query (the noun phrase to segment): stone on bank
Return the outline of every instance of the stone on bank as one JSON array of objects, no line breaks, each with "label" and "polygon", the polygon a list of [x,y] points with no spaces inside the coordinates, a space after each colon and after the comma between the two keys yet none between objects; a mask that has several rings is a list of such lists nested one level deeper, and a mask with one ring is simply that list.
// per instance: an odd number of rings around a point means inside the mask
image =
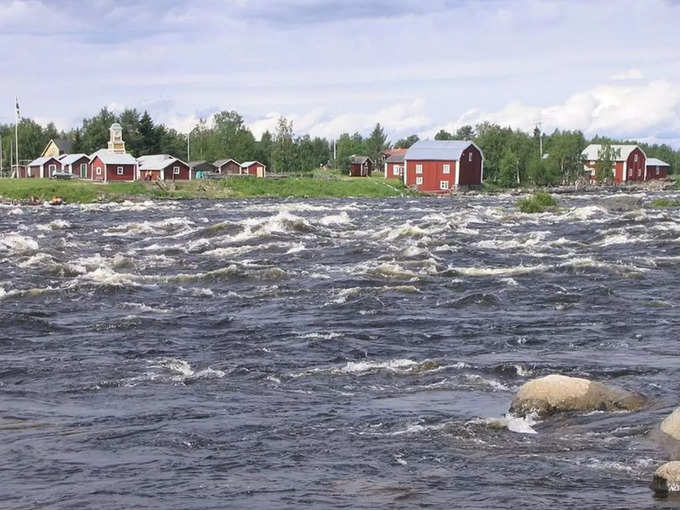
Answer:
[{"label": "stone on bank", "polygon": [[519,416],[524,416],[535,413],[542,417],[561,412],[587,412],[599,410],[607,411],[630,410],[636,410],[644,405],[645,399],[642,395],[630,392],[621,388],[582,378],[576,378],[555,374],[531,380],[520,387],[511,404],[510,412]]},{"label": "stone on bank", "polygon": [[680,491],[680,461],[673,461],[662,465],[655,471],[650,487],[659,496],[667,496],[671,493],[676,493]]}]

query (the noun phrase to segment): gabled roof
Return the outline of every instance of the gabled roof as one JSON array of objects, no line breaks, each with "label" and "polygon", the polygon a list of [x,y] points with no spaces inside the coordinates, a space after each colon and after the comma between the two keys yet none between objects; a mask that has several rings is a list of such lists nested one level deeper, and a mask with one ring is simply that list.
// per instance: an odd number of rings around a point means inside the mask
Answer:
[{"label": "gabled roof", "polygon": [[137,158],[137,162],[139,166],[139,171],[152,170],[162,170],[173,164],[179,162],[185,164],[182,160],[167,154],[159,154],[157,155],[147,155]]},{"label": "gabled roof", "polygon": [[[642,150],[638,145],[630,144],[612,144],[611,147],[614,151],[613,160],[618,161],[626,161],[629,155],[636,149]],[[587,161],[594,161],[599,159],[602,148],[602,144],[590,144],[583,150],[582,155]]]},{"label": "gabled roof", "polygon": [[215,168],[216,168],[214,164],[204,160],[200,160],[196,161],[190,161],[188,164],[189,167],[193,169],[194,168],[201,166],[209,166]]},{"label": "gabled roof", "polygon": [[392,153],[385,161],[388,163],[400,163],[404,162],[405,155],[406,153],[406,149],[402,150],[404,151],[396,152]]},{"label": "gabled roof", "polygon": [[133,156],[128,153],[122,153],[116,152],[106,149],[101,149],[90,156],[90,163],[97,157],[101,159],[104,164],[137,165],[137,162]]},{"label": "gabled roof", "polygon": [[56,158],[51,156],[44,156],[36,159],[27,164],[29,165],[27,166],[41,166],[51,160],[60,161]]},{"label": "gabled roof", "polygon": [[647,161],[647,166],[670,166],[669,164],[659,159],[655,158],[648,158]]},{"label": "gabled roof", "polygon": [[352,155],[350,159],[352,164],[363,164],[368,161],[372,161],[369,157],[365,156],[356,155]]},{"label": "gabled roof", "polygon": [[217,167],[221,167],[227,163],[231,161],[233,161],[236,165],[241,166],[241,164],[235,160],[231,158],[225,158],[227,159],[222,159],[216,160],[213,164]]},{"label": "gabled roof", "polygon": [[89,160],[89,157],[85,154],[63,154],[58,158],[62,163],[66,165],[70,165],[74,163],[80,159],[85,158]]},{"label": "gabled roof", "polygon": [[406,153],[405,160],[459,160],[464,150],[471,146],[477,147],[481,151],[472,141],[449,140],[421,140],[412,145]]},{"label": "gabled roof", "polygon": [[65,138],[58,138],[60,139],[53,140],[62,153],[69,153],[72,151],[73,147],[73,143],[71,139]]},{"label": "gabled roof", "polygon": [[264,164],[258,161],[248,161],[244,162],[240,165],[242,168],[247,167],[249,167],[255,164],[258,164],[262,166],[266,166]]}]

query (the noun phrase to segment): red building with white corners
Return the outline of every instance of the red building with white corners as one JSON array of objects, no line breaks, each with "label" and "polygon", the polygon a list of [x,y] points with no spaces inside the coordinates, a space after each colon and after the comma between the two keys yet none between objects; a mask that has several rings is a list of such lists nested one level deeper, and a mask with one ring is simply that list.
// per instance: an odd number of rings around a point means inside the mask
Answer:
[{"label": "red building with white corners", "polygon": [[[611,144],[613,165],[613,183],[620,183],[643,181],[647,180],[647,158],[644,152],[639,146],[630,144],[626,145],[618,145]],[[584,170],[591,175],[591,180],[595,181],[595,171],[596,165],[602,155],[603,147],[601,144],[591,144],[586,147],[582,153],[584,164]]]},{"label": "red building with white corners", "polygon": [[403,181],[407,186],[424,192],[437,193],[445,193],[461,187],[480,186],[483,180],[483,153],[477,145],[470,141],[434,140],[423,140],[417,142],[409,148],[404,157]]}]

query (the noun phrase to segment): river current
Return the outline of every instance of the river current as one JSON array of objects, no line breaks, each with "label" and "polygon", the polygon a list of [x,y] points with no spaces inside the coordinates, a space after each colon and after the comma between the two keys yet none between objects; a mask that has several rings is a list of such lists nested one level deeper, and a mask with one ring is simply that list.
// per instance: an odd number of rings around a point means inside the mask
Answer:
[{"label": "river current", "polygon": [[[652,210],[633,203],[663,195],[629,195],[631,207],[612,207],[604,195],[560,196],[561,211],[534,215],[517,214],[510,196],[371,200],[154,201],[136,203],[25,207],[0,205],[0,508],[197,509],[240,508],[655,508],[663,504],[646,487],[655,469],[668,458],[653,437],[659,422],[680,404],[678,350],[680,291],[680,215],[678,209]],[[540,421],[505,415],[515,391],[527,380],[552,373],[593,378],[644,393],[652,402],[639,412],[562,415]]]}]

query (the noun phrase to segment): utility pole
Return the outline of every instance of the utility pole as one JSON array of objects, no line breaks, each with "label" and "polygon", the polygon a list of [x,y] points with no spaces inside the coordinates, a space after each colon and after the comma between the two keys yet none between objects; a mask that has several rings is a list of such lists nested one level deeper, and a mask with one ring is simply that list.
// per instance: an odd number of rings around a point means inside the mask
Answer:
[{"label": "utility pole", "polygon": [[3,162],[2,155],[3,157],[2,150],[2,138],[0,135],[0,177],[4,175],[3,170]]},{"label": "utility pole", "polygon": [[191,161],[190,156],[190,132],[188,132],[187,135],[187,163],[189,163]]},{"label": "utility pole", "polygon": [[16,112],[15,135],[15,152],[16,150],[15,159],[15,164],[17,165],[16,178],[19,178],[19,173],[18,169],[19,161],[18,138],[18,128],[20,113],[18,99],[16,96]]}]

